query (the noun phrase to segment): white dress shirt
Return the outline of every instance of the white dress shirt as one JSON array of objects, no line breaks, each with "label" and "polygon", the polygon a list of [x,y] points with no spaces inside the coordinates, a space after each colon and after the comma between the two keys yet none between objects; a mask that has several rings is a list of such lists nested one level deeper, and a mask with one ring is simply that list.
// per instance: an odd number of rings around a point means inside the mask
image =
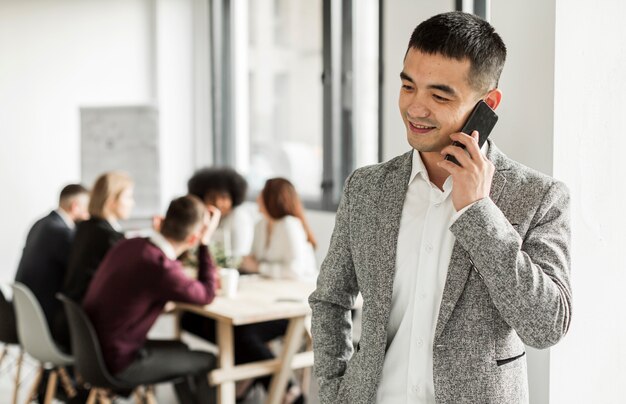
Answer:
[{"label": "white dress shirt", "polygon": [[222,244],[226,255],[236,257],[241,257],[250,254],[253,238],[254,224],[251,216],[244,206],[238,206],[231,211],[227,216],[222,217],[214,235],[213,239]]},{"label": "white dress shirt", "polygon": [[412,170],[402,213],[397,244],[396,270],[393,289],[391,313],[387,330],[387,348],[380,385],[377,394],[377,404],[434,404],[433,357],[433,341],[448,268],[455,239],[449,227],[466,209],[456,212],[451,199],[452,177],[448,177],[441,190],[431,183],[419,153],[414,150],[412,158]]},{"label": "white dress shirt", "polygon": [[165,255],[165,256],[171,260],[176,260],[177,256],[174,248],[170,242],[159,232],[153,232],[149,238],[150,242],[159,248]]},{"label": "white dress shirt", "polygon": [[75,223],[70,217],[62,208],[59,208],[54,211],[61,217],[61,218],[67,226],[67,227],[71,229],[75,229]]},{"label": "white dress shirt", "polygon": [[252,249],[252,254],[259,262],[259,272],[266,276],[279,279],[292,279],[306,281],[315,281],[318,270],[313,248],[307,240],[307,235],[301,222],[297,217],[287,216],[274,222],[271,235],[268,235],[268,220],[264,218],[256,224]]}]

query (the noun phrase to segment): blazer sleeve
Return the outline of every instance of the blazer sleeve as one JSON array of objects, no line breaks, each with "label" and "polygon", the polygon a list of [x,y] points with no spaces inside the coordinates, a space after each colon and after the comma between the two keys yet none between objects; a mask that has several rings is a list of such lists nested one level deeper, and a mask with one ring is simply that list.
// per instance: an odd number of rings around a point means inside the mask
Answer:
[{"label": "blazer sleeve", "polygon": [[320,403],[333,403],[337,395],[341,382],[341,378],[345,372],[347,364],[353,353],[352,340],[352,328],[351,311],[358,293],[358,287],[350,245],[350,182],[354,176],[354,172],[347,180],[336,216],[336,221],[328,253],[321,267],[316,289],[309,298],[309,302],[312,309],[312,329],[315,364],[315,371],[319,384]]},{"label": "blazer sleeve", "polygon": [[545,192],[523,239],[490,198],[485,198],[468,209],[450,228],[457,240],[469,254],[475,268],[481,275],[489,291],[492,301],[504,319],[517,333],[524,343],[535,348],[546,348],[555,344],[563,337],[569,328],[571,316],[570,258],[570,226],[569,211],[570,203],[569,192],[565,185],[555,181]]}]

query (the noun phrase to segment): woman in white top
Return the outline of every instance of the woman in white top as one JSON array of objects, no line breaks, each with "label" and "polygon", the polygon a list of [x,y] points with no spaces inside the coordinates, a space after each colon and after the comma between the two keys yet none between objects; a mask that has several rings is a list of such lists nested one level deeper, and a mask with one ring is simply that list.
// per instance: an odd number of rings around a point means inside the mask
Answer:
[{"label": "woman in white top", "polygon": [[[293,185],[284,178],[274,178],[267,181],[257,200],[263,218],[255,227],[254,238],[251,255],[244,258],[241,268],[248,272],[256,272],[275,278],[314,281],[317,273],[317,267],[314,254],[316,242],[304,216],[304,209]],[[237,364],[273,359],[274,355],[267,345],[268,342],[285,334],[288,323],[287,319],[240,326],[235,329],[235,360]],[[285,403],[303,403],[302,392],[298,386],[289,384]],[[267,389],[270,381],[269,377],[255,379],[254,383],[260,383]]]},{"label": "woman in white top", "polygon": [[255,227],[251,255],[244,258],[241,267],[245,271],[256,272],[272,278],[314,281],[318,272],[314,251],[316,242],[304,216],[304,209],[294,187],[288,180],[281,178],[274,178],[267,181],[257,200],[263,218]]}]

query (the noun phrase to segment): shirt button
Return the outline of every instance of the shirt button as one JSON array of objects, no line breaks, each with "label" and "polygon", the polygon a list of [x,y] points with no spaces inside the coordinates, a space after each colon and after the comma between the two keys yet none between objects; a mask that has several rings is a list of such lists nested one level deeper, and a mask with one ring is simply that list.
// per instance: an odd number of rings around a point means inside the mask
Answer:
[{"label": "shirt button", "polygon": [[423,344],[423,340],[422,339],[418,339],[417,341],[417,345],[420,346],[424,345]]},{"label": "shirt button", "polygon": [[417,385],[414,385],[412,388],[414,394],[419,394],[421,391],[421,387]]},{"label": "shirt button", "polygon": [[434,247],[430,244],[429,243],[426,247],[426,249],[428,252],[432,252],[433,248]]}]

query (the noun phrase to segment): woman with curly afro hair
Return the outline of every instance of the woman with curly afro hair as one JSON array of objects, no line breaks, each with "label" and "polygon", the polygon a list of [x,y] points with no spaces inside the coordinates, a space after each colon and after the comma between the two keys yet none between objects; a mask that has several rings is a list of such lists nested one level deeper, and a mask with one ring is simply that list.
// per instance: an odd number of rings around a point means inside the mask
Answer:
[{"label": "woman with curly afro hair", "polygon": [[253,237],[254,227],[252,218],[240,205],[244,202],[247,189],[247,181],[232,168],[224,167],[210,167],[197,170],[188,182],[188,192],[200,198],[207,205],[217,206],[221,213],[221,220],[214,239],[223,242],[224,252],[226,256],[236,259],[240,258],[250,253]]}]

